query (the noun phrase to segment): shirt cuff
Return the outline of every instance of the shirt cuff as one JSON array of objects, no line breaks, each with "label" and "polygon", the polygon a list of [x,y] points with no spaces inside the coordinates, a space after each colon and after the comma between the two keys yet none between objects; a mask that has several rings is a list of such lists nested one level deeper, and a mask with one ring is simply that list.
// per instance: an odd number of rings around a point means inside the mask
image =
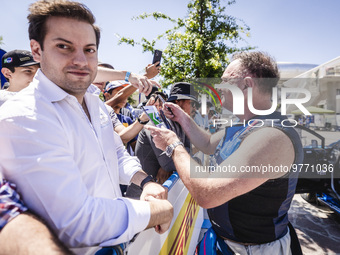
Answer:
[{"label": "shirt cuff", "polygon": [[130,185],[131,183],[132,178],[138,171],[142,170],[142,167],[138,158],[134,156],[130,156],[128,160],[125,161],[124,168],[124,172],[127,177],[127,179],[122,178],[123,176],[121,173],[120,177],[120,184]]},{"label": "shirt cuff", "polygon": [[109,246],[114,245],[128,241],[132,239],[134,235],[144,230],[148,226],[151,216],[151,212],[149,202],[124,198],[116,198],[124,202],[127,208],[128,218],[128,223],[127,228],[123,234],[119,237],[113,240],[109,240],[100,244],[100,246]]}]

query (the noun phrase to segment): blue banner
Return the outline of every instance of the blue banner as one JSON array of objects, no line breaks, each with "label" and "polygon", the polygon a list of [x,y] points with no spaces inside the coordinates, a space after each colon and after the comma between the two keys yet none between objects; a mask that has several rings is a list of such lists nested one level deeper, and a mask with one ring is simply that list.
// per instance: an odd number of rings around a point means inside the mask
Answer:
[{"label": "blue banner", "polygon": [[[1,87],[1,89],[6,81],[5,77],[3,76],[1,72],[0,71],[1,78],[1,85],[0,83]],[[0,58],[1,60],[2,56],[7,52],[2,49],[0,49]],[[1,71],[2,66],[2,62],[0,62],[0,69]]]}]

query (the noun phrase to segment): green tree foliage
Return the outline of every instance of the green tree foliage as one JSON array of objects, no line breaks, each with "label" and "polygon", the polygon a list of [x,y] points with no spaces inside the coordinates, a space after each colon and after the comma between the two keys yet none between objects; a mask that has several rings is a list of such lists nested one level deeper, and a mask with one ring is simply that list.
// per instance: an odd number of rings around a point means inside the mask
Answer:
[{"label": "green tree foliage", "polygon": [[[184,18],[173,19],[164,14],[157,12],[149,14],[144,13],[133,19],[140,19],[153,18],[157,21],[162,20],[170,20],[175,26],[154,39],[150,41],[144,38],[139,41],[129,38],[121,37],[118,44],[125,43],[133,46],[138,45],[142,46],[144,52],[148,51],[153,52],[157,41],[164,39],[168,42],[167,47],[163,51],[162,69],[160,74],[164,79],[160,82],[164,87],[175,82],[182,81],[188,81],[195,78],[205,78],[220,77],[229,61],[229,57],[233,53],[242,50],[248,50],[252,48],[248,46],[238,48],[237,45],[240,41],[246,42],[242,36],[249,37],[249,27],[241,20],[226,14],[228,6],[235,3],[235,1],[228,1],[223,7],[218,0],[190,0],[188,7],[188,15]],[[243,24],[239,26],[238,22]]]}]

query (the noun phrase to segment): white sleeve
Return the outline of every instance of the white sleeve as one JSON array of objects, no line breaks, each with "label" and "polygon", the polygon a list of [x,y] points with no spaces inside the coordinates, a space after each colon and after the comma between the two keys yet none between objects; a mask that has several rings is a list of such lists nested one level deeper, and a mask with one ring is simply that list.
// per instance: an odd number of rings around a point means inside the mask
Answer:
[{"label": "white sleeve", "polygon": [[[0,168],[2,168],[7,179],[16,183],[28,208],[37,213],[58,233],[58,237],[67,245],[71,247],[102,245],[113,245],[128,241],[137,233],[145,229],[150,219],[150,208],[147,202],[121,198],[113,199],[90,196],[86,185],[83,181],[67,139],[59,139],[67,136],[61,126],[52,118],[38,118],[32,117],[17,117],[0,120]],[[125,153],[119,149],[119,155],[123,155],[120,164],[124,166],[125,180],[134,170],[128,171],[131,161],[124,161]]]},{"label": "white sleeve", "polygon": [[114,112],[113,108],[105,104],[105,106],[108,111],[108,113],[111,119],[112,125],[113,123],[113,128],[115,128],[120,125],[122,125],[122,124],[118,118],[116,113]]},{"label": "white sleeve", "polygon": [[118,159],[119,171],[120,183],[122,184],[129,185],[131,181],[131,179],[135,173],[142,169],[140,162],[138,158],[134,156],[131,156],[127,151],[121,139],[117,133],[114,133],[114,142],[116,146],[116,150]]}]

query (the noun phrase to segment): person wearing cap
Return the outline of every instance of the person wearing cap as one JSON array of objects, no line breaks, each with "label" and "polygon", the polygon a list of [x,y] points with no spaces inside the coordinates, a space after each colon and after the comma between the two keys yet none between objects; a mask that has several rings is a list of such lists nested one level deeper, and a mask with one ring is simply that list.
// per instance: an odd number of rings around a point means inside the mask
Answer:
[{"label": "person wearing cap", "polygon": [[[161,184],[170,176],[172,172],[176,170],[175,166],[171,158],[167,157],[160,149],[156,148],[149,131],[144,129],[139,133],[135,150],[135,154],[139,159],[144,170],[150,175],[157,179]],[[192,107],[198,101],[192,84],[184,82],[179,82],[172,85],[169,97],[167,101],[176,104],[188,114],[190,115]],[[185,134],[182,128],[178,123],[168,120],[169,125],[171,130],[175,132],[183,143],[188,152],[190,150],[190,142],[188,138]],[[127,196],[134,197],[138,197],[141,193],[141,189],[132,183],[128,188],[127,192]]]},{"label": "person wearing cap", "polygon": [[9,87],[5,90],[0,90],[0,106],[11,97],[24,88],[28,86],[31,81],[32,81],[35,74],[39,67],[39,63],[33,59],[31,52],[24,50],[13,50],[3,55],[2,60],[2,67],[1,71],[4,76],[9,83]]},{"label": "person wearing cap", "polygon": [[[126,134],[121,136],[122,142],[126,143],[126,147],[130,155],[134,155],[134,146],[139,132],[144,126],[137,121],[133,129],[132,127],[128,129],[128,131],[124,129],[128,127],[134,123],[131,116],[124,115],[120,112],[122,108],[126,105],[127,101],[127,97],[125,97],[113,106],[114,113],[110,112],[110,116],[112,120],[114,127],[115,131],[119,134],[124,130],[123,134]],[[105,100],[109,100],[117,95],[117,93],[130,84],[123,81],[113,81],[106,84],[105,88],[104,93]],[[144,115],[144,121],[148,121],[147,117]],[[116,122],[118,118],[119,122]],[[117,119],[115,119],[116,117],[117,115]]]}]

